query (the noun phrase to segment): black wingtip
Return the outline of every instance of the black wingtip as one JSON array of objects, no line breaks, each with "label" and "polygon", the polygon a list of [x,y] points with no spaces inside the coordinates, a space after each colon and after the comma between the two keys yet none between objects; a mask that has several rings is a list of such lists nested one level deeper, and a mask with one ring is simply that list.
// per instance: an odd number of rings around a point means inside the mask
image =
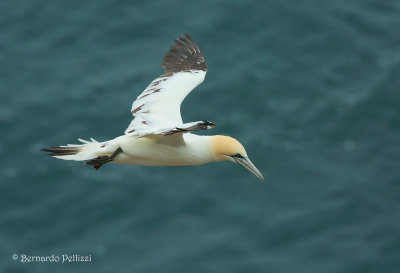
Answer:
[{"label": "black wingtip", "polygon": [[207,126],[207,129],[213,128],[217,126],[212,122],[208,121],[203,121],[203,125]]},{"label": "black wingtip", "polygon": [[180,35],[178,39],[175,39],[174,45],[170,46],[169,51],[165,55],[162,64],[166,71],[166,73],[172,73],[184,71],[196,70],[200,70],[207,71],[207,65],[201,52],[197,44],[193,40],[187,31],[184,36]]}]

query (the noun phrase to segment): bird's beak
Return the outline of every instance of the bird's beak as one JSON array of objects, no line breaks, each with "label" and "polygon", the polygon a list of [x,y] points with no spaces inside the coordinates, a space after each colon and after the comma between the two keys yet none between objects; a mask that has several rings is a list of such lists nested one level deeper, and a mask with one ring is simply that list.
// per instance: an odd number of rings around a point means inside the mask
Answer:
[{"label": "bird's beak", "polygon": [[245,168],[251,172],[256,176],[262,180],[264,180],[264,178],[262,174],[261,173],[250,160],[248,157],[244,157],[240,158],[236,157],[234,158],[237,163]]}]

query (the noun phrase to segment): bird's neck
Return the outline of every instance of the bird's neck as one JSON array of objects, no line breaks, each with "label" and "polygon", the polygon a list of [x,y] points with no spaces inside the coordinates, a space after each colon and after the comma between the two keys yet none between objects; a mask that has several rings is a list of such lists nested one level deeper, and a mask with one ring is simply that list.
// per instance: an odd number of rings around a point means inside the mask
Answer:
[{"label": "bird's neck", "polygon": [[201,136],[189,133],[183,135],[187,146],[191,153],[199,162],[199,164],[224,160],[215,154],[214,143],[214,136]]}]

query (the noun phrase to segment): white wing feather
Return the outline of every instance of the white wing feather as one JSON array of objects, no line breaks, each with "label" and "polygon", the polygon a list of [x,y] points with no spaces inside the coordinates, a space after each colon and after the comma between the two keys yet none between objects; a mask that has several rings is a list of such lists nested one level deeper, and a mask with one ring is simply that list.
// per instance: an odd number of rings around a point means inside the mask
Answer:
[{"label": "white wing feather", "polygon": [[204,81],[206,71],[200,70],[193,70],[186,72],[178,72],[174,73],[170,76],[161,76],[153,81],[138,97],[133,103],[131,112],[135,117],[125,131],[125,134],[132,135],[141,135],[154,132],[165,128],[178,126],[183,124],[180,111],[180,106],[185,97],[197,86]]}]

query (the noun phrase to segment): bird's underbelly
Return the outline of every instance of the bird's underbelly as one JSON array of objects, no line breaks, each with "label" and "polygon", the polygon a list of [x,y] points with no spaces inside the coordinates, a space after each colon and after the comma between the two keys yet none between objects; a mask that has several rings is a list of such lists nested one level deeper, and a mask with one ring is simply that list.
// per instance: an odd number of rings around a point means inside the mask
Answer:
[{"label": "bird's underbelly", "polygon": [[137,139],[130,139],[119,144],[122,150],[122,152],[115,158],[114,163],[125,164],[130,164],[150,166],[171,166],[192,165],[196,165],[206,163],[207,161],[200,157],[195,153],[186,145],[169,145],[164,143],[160,143],[143,138]]},{"label": "bird's underbelly", "polygon": [[113,162],[121,164],[129,164],[149,166],[173,166],[192,165],[196,165],[204,163],[190,158],[180,157],[169,157],[165,156],[153,157],[153,156],[129,154],[124,152],[120,153]]}]

